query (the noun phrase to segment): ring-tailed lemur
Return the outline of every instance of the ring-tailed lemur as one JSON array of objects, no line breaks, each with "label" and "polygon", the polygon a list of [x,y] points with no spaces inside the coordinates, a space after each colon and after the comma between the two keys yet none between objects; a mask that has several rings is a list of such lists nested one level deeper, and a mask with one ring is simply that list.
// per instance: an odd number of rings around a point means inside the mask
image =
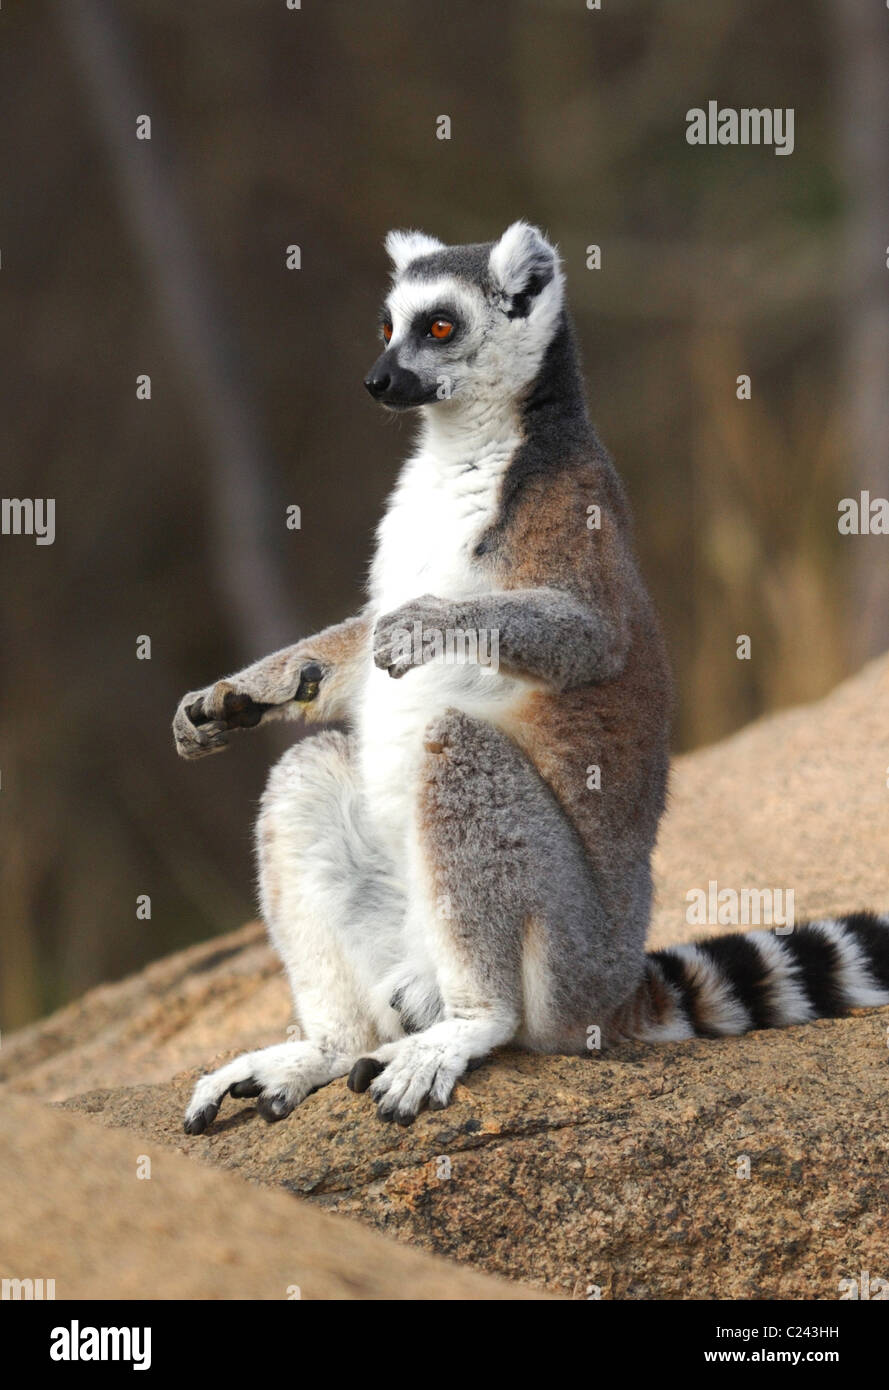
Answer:
[{"label": "ring-tailed lemur", "polygon": [[[353,1091],[370,1090],[383,1118],[409,1123],[423,1106],[444,1107],[462,1073],[498,1046],[512,1042],[541,1051],[583,1053],[595,1027],[604,1038],[678,1039],[796,1023],[858,1005],[889,1003],[889,921],[865,914],[809,925],[784,936],[758,931],[644,954],[652,894],[650,857],[666,796],[670,679],[657,620],[635,564],[624,490],[589,421],[556,249],[534,228],[518,221],[496,243],[449,247],[418,232],[393,232],[386,241],[395,270],[380,322],[385,349],[364,384],[390,410],[420,409],[421,433],[380,524],[367,605],[360,614],[182,700],[173,725],[179,753],[191,758],[223,748],[228,732],[283,716],[313,723],[346,720],[350,733],[325,731],[294,746],[271,771],[257,826],[262,911],[290,979],[301,1039],[249,1053],[200,1080],[186,1113],[186,1131],[199,1134],[212,1122],[224,1096],[255,1097],[266,1119],[281,1119],[315,1089],[346,1073]],[[496,637],[498,661],[441,660],[449,635]]]}]

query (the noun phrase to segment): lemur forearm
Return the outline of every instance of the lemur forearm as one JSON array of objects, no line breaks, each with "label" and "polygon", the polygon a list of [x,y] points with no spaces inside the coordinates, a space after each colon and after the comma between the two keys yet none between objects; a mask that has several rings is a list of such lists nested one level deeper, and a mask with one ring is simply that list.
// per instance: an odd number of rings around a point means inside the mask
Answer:
[{"label": "lemur forearm", "polygon": [[[263,658],[230,678],[228,682],[238,691],[242,691],[258,704],[270,706],[263,714],[263,720],[278,717],[290,718],[302,716],[314,722],[336,721],[348,717],[364,669],[366,648],[371,622],[364,614],[358,614],[317,634]],[[306,668],[314,665],[320,667],[320,676],[315,680],[305,681]],[[311,688],[316,685],[318,690],[313,694]]]},{"label": "lemur forearm", "polygon": [[562,690],[615,678],[623,667],[628,646],[625,626],[607,614],[563,591],[541,588],[497,592],[458,603],[456,607],[461,628],[497,632],[500,665],[515,672],[540,678]]},{"label": "lemur forearm", "polygon": [[195,758],[219,751],[227,745],[229,732],[254,727],[275,718],[302,718],[311,723],[348,719],[365,667],[371,621],[361,614],[259,660],[237,673],[199,691],[190,692],[180,702],[172,725],[178,753],[185,758]]}]

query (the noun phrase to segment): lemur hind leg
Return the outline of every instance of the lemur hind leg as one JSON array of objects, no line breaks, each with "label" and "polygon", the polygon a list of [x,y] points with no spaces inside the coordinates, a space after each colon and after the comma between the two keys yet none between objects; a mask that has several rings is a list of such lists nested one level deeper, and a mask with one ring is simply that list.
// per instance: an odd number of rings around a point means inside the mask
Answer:
[{"label": "lemur hind leg", "polygon": [[[428,943],[444,1005],[443,1018],[423,1031],[381,1047],[357,1062],[348,1081],[354,1091],[370,1090],[382,1118],[409,1124],[424,1104],[440,1109],[449,1102],[456,1082],[474,1060],[511,1041],[544,1051],[583,1051],[588,1026],[598,1024],[631,987],[627,962],[612,947],[614,931],[603,909],[592,870],[576,832],[534,767],[506,735],[485,722],[450,710],[428,727],[418,801],[414,890],[425,897]],[[641,950],[636,970],[644,969]]]},{"label": "lemur hind leg", "polygon": [[185,1127],[188,1133],[200,1133],[212,1122],[225,1095],[256,1098],[260,1113],[268,1120],[281,1120],[312,1091],[347,1073],[358,1055],[401,1031],[397,1016],[374,987],[398,961],[405,907],[403,890],[390,878],[369,827],[355,775],[350,741],[340,733],[324,732],[291,748],[272,770],[262,801],[257,830],[261,905],[269,933],[289,976],[301,1038],[246,1054],[199,1080],[188,1108]]}]

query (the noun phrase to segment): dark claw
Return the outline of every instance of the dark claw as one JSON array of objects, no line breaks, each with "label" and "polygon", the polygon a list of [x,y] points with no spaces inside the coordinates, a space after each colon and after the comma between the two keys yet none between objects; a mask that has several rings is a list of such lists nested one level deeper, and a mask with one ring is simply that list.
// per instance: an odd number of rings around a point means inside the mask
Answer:
[{"label": "dark claw", "polygon": [[363,1093],[367,1090],[371,1083],[385,1068],[385,1064],[373,1058],[363,1057],[358,1059],[352,1068],[348,1078],[347,1085],[349,1089],[356,1093]]},{"label": "dark claw", "polygon": [[184,1125],[185,1132],[192,1135],[202,1134],[217,1116],[219,1108],[218,1104],[212,1103],[203,1108],[199,1113],[190,1120],[186,1121]]},{"label": "dark claw", "polygon": [[396,1112],[395,1116],[396,1122],[402,1127],[408,1127],[413,1124],[415,1117],[413,1114],[406,1112]]}]

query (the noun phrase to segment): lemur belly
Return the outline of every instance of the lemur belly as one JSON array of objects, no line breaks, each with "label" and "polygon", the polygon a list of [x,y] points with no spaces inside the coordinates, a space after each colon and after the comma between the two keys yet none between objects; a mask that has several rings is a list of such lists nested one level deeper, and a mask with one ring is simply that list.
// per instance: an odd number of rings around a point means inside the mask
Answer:
[{"label": "lemur belly", "polygon": [[395,862],[401,863],[416,797],[416,779],[424,749],[423,733],[433,718],[451,707],[494,723],[521,697],[523,682],[491,672],[435,665],[412,670],[395,682],[378,669],[369,670],[361,710],[360,764],[363,781],[374,822]]},{"label": "lemur belly", "polygon": [[[381,617],[423,594],[454,601],[491,591],[490,580],[472,556],[478,540],[495,515],[502,476],[517,442],[513,440],[476,457],[475,466],[442,466],[442,459],[419,455],[406,466],[378,532],[378,546],[371,573],[371,601],[376,615]],[[424,749],[423,734],[432,719],[450,707],[496,723],[527,694],[527,682],[489,666],[435,662],[410,670],[397,680],[375,667],[370,653],[357,726],[361,774],[375,824],[395,862],[402,864],[416,797],[416,779]]]}]

